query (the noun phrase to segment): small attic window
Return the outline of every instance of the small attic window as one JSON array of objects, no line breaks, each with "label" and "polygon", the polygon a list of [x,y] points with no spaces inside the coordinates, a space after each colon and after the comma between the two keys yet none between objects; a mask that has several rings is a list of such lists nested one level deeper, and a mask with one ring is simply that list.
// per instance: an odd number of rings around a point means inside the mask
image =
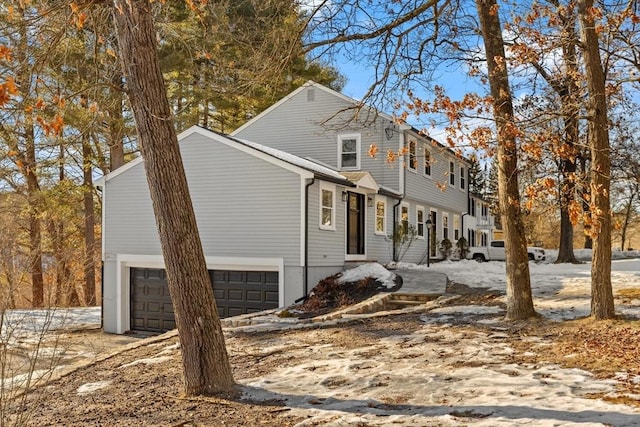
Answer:
[{"label": "small attic window", "polygon": [[315,101],[315,89],[311,88],[308,88],[307,91],[307,100],[308,102],[312,102]]}]

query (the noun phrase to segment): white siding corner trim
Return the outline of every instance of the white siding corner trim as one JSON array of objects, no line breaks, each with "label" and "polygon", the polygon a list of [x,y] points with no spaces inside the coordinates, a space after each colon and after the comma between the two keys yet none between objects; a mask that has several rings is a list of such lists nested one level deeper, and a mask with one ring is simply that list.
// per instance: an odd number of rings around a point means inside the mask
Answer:
[{"label": "white siding corner trim", "polygon": [[[162,255],[117,254],[116,259],[116,321],[117,333],[122,334],[130,329],[130,297],[131,293],[130,282],[130,271],[131,267],[146,268],[165,268]],[[283,306],[285,301],[284,288],[284,258],[246,258],[224,257],[205,257],[208,270],[237,270],[260,271],[277,271],[279,275],[279,283],[278,287],[279,297],[279,306]]]}]

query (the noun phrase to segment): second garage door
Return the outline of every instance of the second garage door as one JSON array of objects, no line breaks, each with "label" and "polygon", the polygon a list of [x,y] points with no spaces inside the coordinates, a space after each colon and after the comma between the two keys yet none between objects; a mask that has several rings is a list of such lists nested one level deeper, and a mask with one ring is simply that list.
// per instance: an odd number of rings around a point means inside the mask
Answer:
[{"label": "second garage door", "polygon": [[[279,272],[261,271],[243,271],[209,270],[220,318],[228,317],[275,308],[279,306]],[[137,331],[160,332],[173,329],[176,325],[164,269],[131,268],[131,329]]]}]

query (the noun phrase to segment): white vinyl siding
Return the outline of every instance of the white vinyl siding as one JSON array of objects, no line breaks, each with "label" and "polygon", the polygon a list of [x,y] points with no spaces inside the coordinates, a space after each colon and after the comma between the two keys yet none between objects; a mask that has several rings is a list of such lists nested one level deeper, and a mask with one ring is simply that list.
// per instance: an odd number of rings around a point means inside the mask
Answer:
[{"label": "white vinyl siding", "polygon": [[346,134],[338,136],[338,143],[339,155],[338,153],[339,168],[346,170],[360,170],[360,163],[361,143],[360,134]]},{"label": "white vinyl siding", "polygon": [[319,225],[321,229],[336,231],[335,220],[335,205],[336,207],[335,195],[336,191],[334,186],[324,183],[320,184],[320,212]]},{"label": "white vinyl siding", "polygon": [[386,199],[379,197],[375,197],[375,234],[384,235],[386,234],[386,210],[387,212],[386,203]]},{"label": "white vinyl siding", "polygon": [[[351,170],[342,168],[340,162],[339,136],[358,135],[360,142],[360,150],[358,156],[358,170],[370,172],[378,185],[400,192],[400,177],[399,168],[394,168],[385,162],[384,157],[388,151],[397,152],[401,133],[395,131],[391,139],[386,138],[384,128],[389,126],[389,120],[381,116],[373,123],[369,114],[361,114],[358,120],[354,120],[352,108],[354,104],[343,95],[326,88],[312,85],[299,89],[234,132],[233,136],[249,140],[327,165],[335,169]],[[377,154],[374,158],[367,154],[372,145],[377,148]],[[313,102],[308,101],[308,92],[314,91]]]},{"label": "white vinyl siding", "polygon": [[[205,256],[245,257],[283,257],[286,265],[299,265],[300,258],[301,214],[302,189],[300,176],[283,168],[198,134],[193,134],[180,141],[180,148]],[[105,251],[107,256],[123,253],[153,255],[162,254],[143,165],[139,163],[127,171],[108,180],[105,185]]]},{"label": "white vinyl siding", "polygon": [[424,215],[425,211],[424,207],[420,206],[417,206],[416,211],[416,227],[417,237],[421,239],[424,239],[425,235],[425,217]]}]

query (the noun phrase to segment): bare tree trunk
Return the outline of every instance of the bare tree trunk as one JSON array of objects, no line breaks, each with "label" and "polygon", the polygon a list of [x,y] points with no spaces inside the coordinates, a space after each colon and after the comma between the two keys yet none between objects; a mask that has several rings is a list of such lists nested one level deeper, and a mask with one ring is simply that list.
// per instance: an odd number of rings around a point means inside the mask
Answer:
[{"label": "bare tree trunk", "polygon": [[[589,202],[591,198],[590,179],[587,164],[590,164],[589,157],[590,159],[590,154],[583,153],[580,158],[580,170],[582,186],[581,185],[580,195],[582,202],[583,211],[587,216],[590,215],[591,210],[591,206]],[[584,245],[584,249],[592,249],[593,245],[593,240],[591,236],[591,227],[588,222],[584,221],[584,234],[585,240]]]},{"label": "bare tree trunk", "polygon": [[633,213],[633,206],[635,201],[638,194],[638,185],[634,184],[633,188],[629,197],[626,208],[624,221],[622,225],[621,232],[621,245],[620,250],[624,251],[625,249],[626,239],[631,222],[631,218]]},{"label": "bare tree trunk", "polygon": [[506,64],[501,24],[497,12],[496,0],[476,0],[476,4],[485,48],[491,92],[494,102],[493,107],[497,130],[497,147],[499,198],[499,203],[505,239],[507,291],[507,319],[524,319],[536,316],[532,299],[528,258],[525,234],[521,211],[518,183],[516,138],[517,132],[514,121],[514,114]]},{"label": "bare tree trunk", "polygon": [[158,58],[155,33],[149,0],[114,0],[114,18],[121,58],[135,120],[163,254],[182,350],[185,392],[189,395],[208,394],[230,389],[234,384],[221,326],[206,265],[175,131]]},{"label": "bare tree trunk", "polygon": [[95,260],[95,218],[93,194],[92,163],[92,152],[88,135],[84,133],[82,140],[83,168],[83,195],[84,217],[84,300],[86,305],[93,306],[96,304],[96,283]]},{"label": "bare tree trunk", "polygon": [[605,79],[599,49],[599,42],[595,27],[593,12],[593,0],[578,0],[578,6],[588,92],[589,145],[591,150],[591,229],[594,240],[591,274],[592,279],[591,316],[598,320],[614,318],[615,312],[611,279],[611,223],[610,200],[610,146],[609,142],[607,106],[605,90]]},{"label": "bare tree trunk", "polygon": [[124,153],[124,132],[123,128],[124,124],[123,111],[124,100],[123,99],[123,76],[118,72],[112,79],[111,100],[113,104],[109,107],[109,139],[110,137],[109,148],[110,172],[125,164]]},{"label": "bare tree trunk", "polygon": [[44,307],[44,283],[42,261],[42,225],[40,215],[40,189],[38,179],[36,173],[36,160],[34,128],[30,113],[27,114],[25,138],[26,156],[25,172],[27,184],[27,193],[29,209],[29,230],[30,242],[29,246],[30,256],[30,265],[32,285],[32,307]]},{"label": "bare tree trunk", "polygon": [[555,82],[551,85],[561,97],[561,112],[564,123],[564,137],[560,167],[562,178],[560,194],[560,215],[561,219],[558,257],[555,263],[578,263],[573,250],[574,225],[571,221],[570,214],[571,203],[576,200],[576,186],[575,182],[578,154],[576,148],[579,138],[578,108],[580,104],[578,100],[579,90],[576,79],[579,74],[576,46],[580,43],[575,28],[575,13],[566,13],[572,9],[565,8],[561,9],[558,4],[559,16],[563,23],[563,57],[567,68],[559,83]]},{"label": "bare tree trunk", "polygon": [[[27,110],[33,108],[31,94],[31,83],[34,78],[28,56],[28,43],[29,35],[25,23],[25,9],[21,7],[19,13],[24,17],[19,29],[20,37],[19,43],[20,49],[15,53],[20,66],[18,77],[18,82],[20,86],[20,91],[23,95],[22,106],[25,115],[23,127],[24,153],[21,157],[22,164],[20,168],[27,185],[27,191],[29,234],[29,258],[32,287],[32,307],[40,307],[44,306],[44,285],[42,261],[42,227],[40,215],[40,188],[37,173],[37,165],[35,141],[33,112]],[[16,146],[15,152],[19,151]]]}]

